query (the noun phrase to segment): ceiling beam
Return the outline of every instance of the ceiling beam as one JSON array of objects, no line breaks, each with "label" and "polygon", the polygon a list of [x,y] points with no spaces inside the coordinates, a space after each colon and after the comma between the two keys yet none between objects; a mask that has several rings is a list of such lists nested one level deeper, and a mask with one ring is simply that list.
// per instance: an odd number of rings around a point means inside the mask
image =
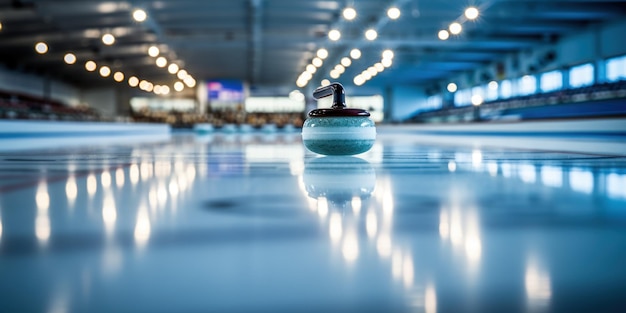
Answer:
[{"label": "ceiling beam", "polygon": [[263,0],[249,0],[249,6],[248,10],[249,16],[249,36],[248,59],[248,79],[251,84],[255,84],[258,83],[261,70],[262,61],[263,37],[262,27],[263,9]]}]

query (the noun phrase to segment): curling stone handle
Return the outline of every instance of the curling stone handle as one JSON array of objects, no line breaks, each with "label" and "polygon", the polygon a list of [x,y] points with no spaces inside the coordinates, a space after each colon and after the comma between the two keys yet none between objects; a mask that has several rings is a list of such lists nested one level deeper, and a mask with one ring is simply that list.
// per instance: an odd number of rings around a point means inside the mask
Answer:
[{"label": "curling stone handle", "polygon": [[343,86],[339,83],[332,83],[329,85],[320,87],[316,89],[313,93],[314,99],[318,99],[332,95],[333,95],[333,99],[332,108],[335,109],[341,109],[346,108],[345,97],[345,92]]}]

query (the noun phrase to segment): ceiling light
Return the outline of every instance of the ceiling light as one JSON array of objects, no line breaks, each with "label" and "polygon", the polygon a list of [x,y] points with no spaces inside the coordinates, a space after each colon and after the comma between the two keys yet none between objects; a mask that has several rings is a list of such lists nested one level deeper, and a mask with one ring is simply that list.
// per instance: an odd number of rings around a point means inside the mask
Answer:
[{"label": "ceiling light", "polygon": [[128,82],[129,86],[134,87],[136,87],[139,83],[139,79],[137,77],[133,76],[131,76],[128,80]]},{"label": "ceiling light", "polygon": [[383,59],[382,61],[381,59],[381,64],[386,68],[390,67],[392,64],[392,59]]},{"label": "ceiling light", "polygon": [[321,82],[321,86],[326,86],[330,85],[331,81],[330,83],[330,80],[326,79],[323,79]]},{"label": "ceiling light", "polygon": [[166,66],[167,64],[167,59],[164,57],[158,57],[155,62],[158,67],[162,68]]},{"label": "ceiling light", "polygon": [[489,81],[488,88],[491,90],[497,90],[498,88],[498,82],[495,81],[491,81],[490,83]]},{"label": "ceiling light", "polygon": [[382,52],[382,58],[385,59],[392,59],[394,58],[394,54],[392,50],[388,49]]},{"label": "ceiling light", "polygon": [[458,87],[457,86],[455,83],[449,83],[447,86],[447,90],[451,93],[452,93],[456,92]]},{"label": "ceiling light", "polygon": [[377,75],[378,73],[378,71],[372,66],[368,68],[367,71],[372,77]]},{"label": "ceiling light", "polygon": [[190,88],[192,88],[196,86],[196,81],[193,77],[189,76],[187,76],[184,81],[185,84]]},{"label": "ceiling light", "polygon": [[341,34],[339,30],[335,29],[334,29],[328,32],[328,38],[333,41],[336,41],[340,39],[341,38]]},{"label": "ceiling light", "polygon": [[154,91],[153,90],[154,86],[152,83],[148,82],[146,86],[146,87],[145,91],[150,92]]},{"label": "ceiling light", "polygon": [[70,64],[74,64],[76,61],[76,56],[72,53],[67,53],[66,55],[65,53],[64,59],[65,63]]},{"label": "ceiling light", "polygon": [[447,30],[440,30],[438,33],[438,38],[441,40],[447,40],[449,38],[449,34]]},{"label": "ceiling light", "polygon": [[306,71],[302,73],[300,77],[301,78],[308,81],[312,78],[312,74]]},{"label": "ceiling light", "polygon": [[161,86],[161,93],[164,95],[168,95],[170,92],[170,87],[166,85],[162,85],[164,86]]},{"label": "ceiling light", "polygon": [[483,102],[483,97],[480,95],[473,95],[471,98],[471,102],[474,106],[478,106],[482,104]]},{"label": "ceiling light", "polygon": [[379,72],[385,71],[383,70],[386,68],[382,65],[383,64],[379,62],[379,63],[374,64],[375,69]]},{"label": "ceiling light", "polygon": [[103,77],[108,77],[111,73],[111,69],[107,66],[102,66],[99,71],[100,75]]},{"label": "ceiling light", "polygon": [[3,28],[1,21],[0,23],[0,31],[2,30],[2,26]]},{"label": "ceiling light", "polygon": [[184,84],[181,82],[179,81],[174,84],[174,90],[178,92],[180,92],[184,90]]},{"label": "ceiling light", "polygon": [[179,70],[179,66],[176,64],[175,63],[171,63],[168,67],[168,72],[171,74],[176,74]]},{"label": "ceiling light", "polygon": [[355,60],[360,58],[361,56],[361,52],[360,50],[355,48],[350,51],[350,57]]},{"label": "ceiling light", "polygon": [[327,58],[329,53],[328,54],[328,50],[324,48],[319,48],[316,54],[318,58],[322,59],[322,60]]},{"label": "ceiling light", "polygon": [[323,64],[323,60],[318,57],[317,57],[312,60],[312,64],[316,67],[321,67]]},{"label": "ceiling light", "polygon": [[177,73],[177,77],[181,80],[183,80],[187,78],[188,74],[186,70],[182,69]]},{"label": "ceiling light", "polygon": [[370,73],[366,70],[362,72],[361,75],[365,81],[367,81],[371,79],[372,77]]},{"label": "ceiling light", "polygon": [[156,57],[160,54],[160,50],[159,49],[157,46],[151,46],[148,50],[148,54],[152,57]]},{"label": "ceiling light", "polygon": [[345,66],[344,68],[341,64],[337,64],[339,65],[336,65],[334,69],[340,74],[343,74],[345,71]]},{"label": "ceiling light", "polygon": [[341,64],[345,67],[349,67],[352,63],[351,59],[347,57],[343,57],[341,60]]},{"label": "ceiling light", "polygon": [[352,20],[356,18],[357,14],[356,10],[354,8],[350,7],[346,7],[343,11],[343,17],[347,20]]},{"label": "ceiling light", "polygon": [[296,85],[301,88],[306,86],[308,82],[309,81],[303,80],[297,80]]},{"label": "ceiling light", "polygon": [[333,70],[330,71],[330,74],[331,78],[336,79],[338,79],[339,78],[341,74],[337,71],[333,69]]},{"label": "ceiling light", "polygon": [[124,74],[121,72],[116,72],[113,77],[116,82],[122,82],[124,79]]},{"label": "ceiling light", "polygon": [[101,39],[104,44],[107,45],[113,45],[115,42],[115,38],[112,34],[108,33],[107,33],[103,35]]},{"label": "ceiling light", "polygon": [[85,69],[90,72],[92,72],[96,70],[97,66],[97,64],[93,61],[87,61],[85,64]]},{"label": "ceiling light", "polygon": [[396,7],[392,7],[387,10],[387,15],[390,19],[394,20],[399,18],[401,14],[401,11]]},{"label": "ceiling light", "polygon": [[456,35],[460,34],[462,30],[462,26],[461,24],[457,22],[454,22],[450,24],[449,29],[450,33]]},{"label": "ceiling light", "polygon": [[157,86],[154,86],[153,91],[155,94],[160,95],[161,93],[161,88],[163,88],[159,85],[155,85]]},{"label": "ceiling light", "polygon": [[146,12],[144,10],[140,9],[135,9],[137,10],[134,10],[132,15],[134,20],[138,22],[143,22],[146,20],[147,16]]},{"label": "ceiling light", "polygon": [[361,75],[357,75],[354,79],[353,81],[355,85],[359,86],[364,84],[365,80],[364,79]]},{"label": "ceiling light", "polygon": [[36,53],[43,54],[47,53],[48,49],[48,47],[46,43],[42,42],[38,42],[35,46]]},{"label": "ceiling light", "polygon": [[311,64],[310,64],[306,66],[306,71],[312,74],[314,74],[315,73],[317,69],[318,68]]},{"label": "ceiling light", "polygon": [[138,85],[141,90],[146,90],[147,88],[148,82],[145,80],[141,80]]},{"label": "ceiling light", "polygon": [[472,20],[476,19],[479,15],[479,12],[477,8],[475,7],[469,7],[465,10],[464,14],[467,19]]},{"label": "ceiling light", "polygon": [[377,30],[372,29],[368,29],[365,33],[365,38],[370,41],[372,41],[376,39],[378,35],[376,31]]}]

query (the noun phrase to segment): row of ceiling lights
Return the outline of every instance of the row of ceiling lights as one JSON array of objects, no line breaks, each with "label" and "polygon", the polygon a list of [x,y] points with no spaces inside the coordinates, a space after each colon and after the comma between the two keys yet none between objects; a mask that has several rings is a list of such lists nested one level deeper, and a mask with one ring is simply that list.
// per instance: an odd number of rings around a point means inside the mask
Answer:
[{"label": "row of ceiling lights", "polygon": [[382,54],[382,58],[380,62],[378,62],[371,66],[366,69],[359,74],[354,77],[353,81],[355,85],[360,86],[383,71],[387,68],[391,66],[393,62],[394,55],[393,51],[389,50],[385,50]]},{"label": "row of ceiling lights", "polygon": [[[312,60],[311,64],[307,65],[305,71],[300,75],[296,81],[296,85],[301,88],[306,86],[313,76],[319,67],[323,66],[323,60],[328,57],[328,51],[322,48],[317,51],[316,57]],[[350,51],[350,57],[343,57],[340,62],[329,72],[330,78],[337,79],[344,73],[346,68],[352,65],[352,60],[358,60],[361,56],[361,51],[355,48]],[[343,18],[349,21],[354,20],[357,16],[357,11],[352,7],[346,7],[342,12]],[[398,19],[401,15],[400,9],[396,7],[392,7],[387,10],[387,16],[392,20]],[[365,31],[364,34],[365,38],[369,41],[374,41],[378,36],[376,29],[370,28]],[[341,37],[341,32],[337,29],[331,29],[328,34],[328,38],[332,41],[338,41]],[[324,79],[321,85],[326,85],[330,83],[329,79]]]},{"label": "row of ceiling lights", "polygon": [[446,40],[450,38],[450,35],[458,35],[462,32],[463,28],[462,23],[469,20],[476,20],[480,13],[477,7],[469,7],[465,9],[463,16],[458,19],[450,24],[447,29],[443,29],[438,32],[438,38],[441,40]]},{"label": "row of ceiling lights", "polygon": [[[196,80],[185,70],[181,68],[175,63],[168,63],[167,58],[160,56],[160,49],[154,45],[148,48],[148,55],[155,58],[156,67],[163,68],[167,67],[169,73],[175,75],[180,80],[173,83],[173,89],[179,92],[184,90],[185,86],[192,88],[196,86]],[[128,83],[130,87],[137,87],[147,92],[153,92],[158,95],[166,95],[170,93],[170,87],[166,85],[156,85],[146,80],[141,80],[135,76],[128,77]],[[126,75],[120,71],[113,73],[109,66],[103,65],[98,69],[99,75],[106,78],[113,74],[113,79],[117,82],[122,82]],[[138,22],[144,22],[147,18],[147,14],[144,10],[136,9],[132,14],[134,20]],[[114,44],[116,40],[115,36],[110,33],[104,33],[101,38],[103,44],[110,46]],[[49,49],[48,44],[42,41],[35,44],[35,51],[39,54],[46,54]],[[77,58],[75,54],[69,52],[64,55],[64,62],[69,65],[73,65],[77,62]],[[85,61],[85,69],[90,72],[95,72],[97,68],[96,62],[92,60]],[[0,30],[2,30],[2,24],[0,21]]]},{"label": "row of ceiling lights", "polygon": [[[343,18],[349,21],[354,20],[357,16],[357,11],[352,7],[346,7],[342,12]],[[387,16],[392,20],[398,19],[401,15],[400,9],[394,6],[387,10]],[[377,30],[370,28],[364,31],[364,37],[369,41],[375,40],[378,36]],[[341,31],[337,29],[333,29],[328,32],[328,38],[332,41],[338,41],[341,37]]]}]

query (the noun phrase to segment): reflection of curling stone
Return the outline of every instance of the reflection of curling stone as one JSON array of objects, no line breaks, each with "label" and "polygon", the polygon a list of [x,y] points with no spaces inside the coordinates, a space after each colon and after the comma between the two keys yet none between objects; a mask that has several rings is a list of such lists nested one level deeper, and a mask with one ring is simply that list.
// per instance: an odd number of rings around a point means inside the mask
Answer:
[{"label": "reflection of curling stone", "polygon": [[309,197],[317,199],[321,197],[326,198],[333,207],[346,207],[355,196],[361,199],[368,199],[374,190],[376,182],[376,176],[373,167],[366,161],[357,157],[339,156],[333,157],[326,157],[314,159],[306,163],[303,178],[304,185]]},{"label": "reflection of curling stone", "polygon": [[317,99],[333,95],[333,103],[331,109],[320,109],[312,110],[309,115],[303,126],[302,133],[302,137],[304,144],[310,151],[321,154],[328,155],[352,155],[362,153],[367,151],[373,146],[376,136],[376,132],[374,123],[369,117],[369,112],[360,109],[346,108],[345,99],[345,93],[342,85],[338,83],[331,83],[333,84],[316,89],[313,95]]}]

